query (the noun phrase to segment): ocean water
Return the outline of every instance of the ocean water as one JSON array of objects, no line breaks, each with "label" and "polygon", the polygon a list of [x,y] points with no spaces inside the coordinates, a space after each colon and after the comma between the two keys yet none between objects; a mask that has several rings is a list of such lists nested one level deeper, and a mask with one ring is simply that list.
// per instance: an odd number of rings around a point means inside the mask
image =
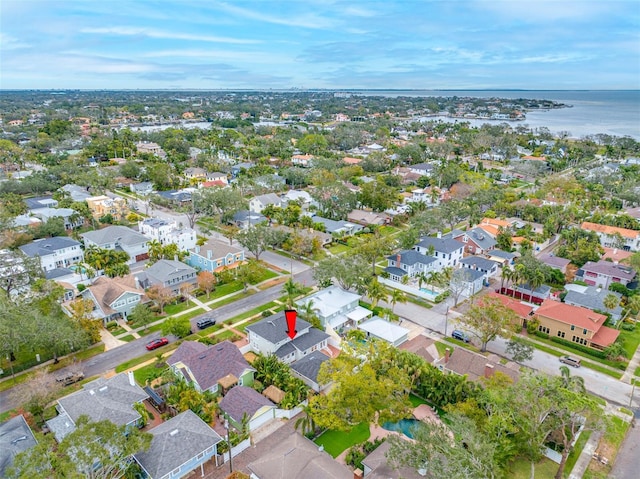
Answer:
[{"label": "ocean water", "polygon": [[[378,90],[374,91],[357,91],[358,95],[375,96],[452,97],[450,96],[488,98],[518,98],[547,99],[571,105],[571,108],[566,108],[543,111],[531,111],[526,114],[527,118],[523,121],[506,122],[515,126],[520,125],[532,128],[546,127],[553,133],[568,132],[570,137],[579,138],[600,133],[617,136],[628,136],[640,141],[640,90],[601,91],[576,91],[492,90],[488,91],[474,90],[467,91],[459,90],[435,90],[387,91]],[[469,121],[472,126],[479,126],[488,120],[465,120],[446,117],[429,117],[426,119],[438,119],[449,122]]]}]

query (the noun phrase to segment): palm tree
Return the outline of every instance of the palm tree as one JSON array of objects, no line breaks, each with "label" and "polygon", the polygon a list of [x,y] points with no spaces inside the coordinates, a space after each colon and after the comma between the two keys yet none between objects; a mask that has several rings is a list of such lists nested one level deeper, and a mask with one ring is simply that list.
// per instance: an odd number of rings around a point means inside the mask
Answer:
[{"label": "palm tree", "polygon": [[431,287],[431,292],[435,294],[435,292],[434,288],[435,284],[440,282],[442,276],[439,272],[435,271],[428,272],[427,283],[432,286]]},{"label": "palm tree", "polygon": [[291,277],[283,285],[283,289],[287,295],[287,301],[286,306],[291,309],[293,305],[294,298],[301,293],[301,289],[299,284],[293,281]]},{"label": "palm tree", "polygon": [[513,274],[511,280],[512,278],[512,283],[513,297],[515,298],[516,287],[524,281],[526,276],[526,270],[524,264],[517,264],[514,268]]},{"label": "palm tree", "polygon": [[157,261],[163,257],[163,245],[157,240],[153,239],[148,242],[148,251],[149,257],[153,262]]},{"label": "palm tree", "polygon": [[505,265],[502,270],[501,275],[501,286],[500,293],[501,291],[501,294],[504,287],[505,280],[506,281],[508,285],[513,276],[513,271],[510,267],[509,265]]},{"label": "palm tree", "polygon": [[388,295],[383,285],[374,277],[370,282],[367,287],[367,295],[372,301],[371,306],[373,310],[376,306],[380,300],[386,300]]},{"label": "palm tree", "polygon": [[530,303],[532,300],[532,295],[535,290],[544,283],[545,276],[543,272],[539,270],[534,270],[536,271],[531,272],[527,275],[527,279],[529,284],[530,290]]},{"label": "palm tree", "polygon": [[314,307],[314,300],[308,300],[302,307],[298,309],[298,313],[301,318],[308,322],[314,327],[321,330],[324,330],[321,320],[318,316],[317,311]]},{"label": "palm tree", "polygon": [[617,308],[620,303],[619,298],[615,295],[610,293],[608,294],[607,294],[603,300],[603,305],[611,315],[611,312]]},{"label": "palm tree", "polygon": [[418,280],[418,285],[420,290],[422,288],[422,284],[427,282],[428,280],[428,276],[424,271],[420,271],[416,276]]},{"label": "palm tree", "polygon": [[405,293],[401,291],[396,289],[392,289],[390,296],[390,301],[392,305],[392,309],[391,310],[392,314],[396,314],[394,312],[395,306],[397,302],[404,303],[407,301],[407,297]]},{"label": "palm tree", "polygon": [[586,390],[584,383],[584,378],[577,376],[572,376],[568,367],[564,365],[559,367],[561,374],[560,379],[564,388],[580,393],[585,394]]}]

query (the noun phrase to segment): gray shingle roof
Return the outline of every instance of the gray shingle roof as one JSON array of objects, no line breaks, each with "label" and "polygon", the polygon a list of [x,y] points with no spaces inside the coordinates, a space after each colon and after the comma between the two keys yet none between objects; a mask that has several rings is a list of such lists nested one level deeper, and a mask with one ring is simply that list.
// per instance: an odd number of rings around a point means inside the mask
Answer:
[{"label": "gray shingle roof", "polygon": [[170,366],[180,361],[188,367],[202,390],[210,389],[221,379],[230,374],[238,378],[248,369],[252,369],[238,348],[228,340],[202,349],[197,346],[203,343],[187,341],[182,343],[173,355],[166,361]]},{"label": "gray shingle roof", "polygon": [[237,423],[241,423],[245,413],[250,419],[260,409],[265,406],[276,407],[273,403],[253,389],[245,386],[235,386],[229,390],[219,404],[220,409],[229,416]]},{"label": "gray shingle roof", "polygon": [[109,379],[100,378],[84,385],[82,390],[57,400],[74,422],[82,415],[88,415],[92,421],[109,420],[117,425],[128,424],[137,420],[140,416],[131,405],[140,402],[149,396],[137,385],[131,385],[127,373],[121,373]]},{"label": "gray shingle roof", "polygon": [[51,237],[37,240],[19,247],[25,254],[31,257],[39,256],[41,257],[53,254],[57,251],[74,246],[79,246],[80,242],[67,237]]},{"label": "gray shingle roof", "polygon": [[[300,351],[304,351],[330,337],[328,334],[315,328],[310,328],[307,333],[303,334],[297,335],[292,341],[293,346]],[[300,326],[297,325],[298,330],[300,330]]]},{"label": "gray shingle roof", "polygon": [[118,225],[114,225],[99,230],[91,231],[81,234],[82,237],[100,246],[101,245],[113,243],[117,242],[126,245],[135,245],[144,243],[149,241],[149,238],[127,227]]},{"label": "gray shingle roof", "polygon": [[[276,314],[246,327],[246,329],[267,340],[270,342],[275,344],[287,338],[287,325],[284,312],[280,312]],[[296,322],[296,327],[299,332],[311,326],[310,323],[298,318]]]},{"label": "gray shingle roof", "polygon": [[606,261],[601,260],[597,262],[588,262],[583,265],[582,270],[588,271],[619,278],[625,279],[629,281],[633,279],[636,273],[632,268]]},{"label": "gray shingle roof", "polygon": [[401,277],[401,276],[405,276],[407,273],[406,271],[400,268],[394,267],[385,267],[384,271],[390,274]]},{"label": "gray shingle roof", "polygon": [[144,452],[136,453],[134,456],[137,461],[149,474],[153,478],[161,478],[180,466],[188,462],[199,454],[222,441],[220,436],[191,410],[187,410],[154,428],[149,431],[153,436],[150,448]]},{"label": "gray shingle roof", "polygon": [[315,351],[305,357],[291,364],[291,368],[302,376],[312,381],[317,383],[317,376],[322,364],[330,359],[326,355],[319,351]]},{"label": "gray shingle roof", "polygon": [[452,239],[444,238],[424,237],[418,244],[419,246],[428,249],[431,245],[438,252],[449,254],[464,248],[464,243]]},{"label": "gray shingle roof", "polygon": [[21,414],[0,424],[0,477],[5,477],[5,472],[13,463],[14,457],[18,454],[36,445],[36,440],[30,428]]},{"label": "gray shingle roof", "polygon": [[474,228],[467,232],[467,237],[474,243],[480,247],[484,250],[488,250],[496,245],[498,243],[492,237],[480,228]]},{"label": "gray shingle roof", "polygon": [[168,279],[175,277],[182,276],[186,274],[192,274],[196,272],[194,268],[179,261],[163,259],[158,261],[148,268],[145,271],[148,277],[157,279],[164,282]]},{"label": "gray shingle roof", "polygon": [[488,271],[495,267],[497,263],[488,259],[476,256],[470,256],[465,258],[460,261],[462,265],[463,264],[472,266],[479,270]]},{"label": "gray shingle roof", "polygon": [[396,254],[387,256],[387,259],[396,261],[399,254],[400,258],[402,264],[411,265],[418,263],[428,265],[436,261],[436,258],[429,256],[425,255],[414,250],[403,250]]},{"label": "gray shingle roof", "polygon": [[604,289],[592,287],[587,287],[584,292],[569,290],[564,298],[564,302],[572,305],[585,307],[592,310],[597,310],[605,312],[610,312],[616,318],[620,317],[622,310],[620,306],[616,307],[613,311],[609,311],[604,305],[604,299],[607,295],[612,294],[621,300],[621,294]]},{"label": "gray shingle roof", "polygon": [[490,252],[490,255],[510,260],[514,259],[517,255],[513,253],[504,251],[502,250],[495,249]]}]

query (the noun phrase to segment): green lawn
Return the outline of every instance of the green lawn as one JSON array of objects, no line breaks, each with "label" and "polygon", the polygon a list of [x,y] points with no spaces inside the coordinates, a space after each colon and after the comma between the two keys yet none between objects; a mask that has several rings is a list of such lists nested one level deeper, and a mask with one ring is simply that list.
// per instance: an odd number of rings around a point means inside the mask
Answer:
[{"label": "green lawn", "polygon": [[[517,459],[512,462],[509,473],[506,475],[511,479],[530,479],[530,474],[531,466],[529,461],[525,459]],[[535,479],[552,479],[558,470],[558,464],[546,458],[544,458],[535,465]]]},{"label": "green lawn", "polygon": [[216,334],[215,337],[216,338],[220,341],[225,341],[223,340],[231,339],[235,334],[234,332],[230,330],[227,330],[220,333],[221,334]]},{"label": "green lawn", "polygon": [[339,255],[344,253],[350,250],[351,249],[347,246],[339,243],[337,243],[327,248],[331,253],[335,255]]},{"label": "green lawn", "polygon": [[180,303],[167,305],[164,307],[164,311],[167,316],[170,316],[195,306],[195,303],[185,301]]},{"label": "green lawn", "polygon": [[160,368],[156,367],[156,362],[145,366],[138,369],[134,370],[134,377],[138,384],[144,387],[146,384],[147,379],[151,380],[159,377],[166,368],[166,363],[160,363],[164,366]]},{"label": "green lawn", "polygon": [[413,394],[409,394],[409,400],[414,408],[420,406],[418,405],[427,404],[429,403],[425,400]]},{"label": "green lawn", "polygon": [[117,339],[127,342],[133,341],[135,339],[133,335],[131,334],[129,334],[125,336]]},{"label": "green lawn", "polygon": [[214,303],[209,303],[207,304],[210,308],[215,309],[224,305],[232,303],[240,299],[245,297],[250,296],[257,292],[253,290],[249,290],[246,292],[241,292],[231,297],[225,298],[221,300]]},{"label": "green lawn", "polygon": [[313,441],[318,445],[322,445],[327,452],[334,458],[353,445],[366,441],[370,435],[369,423],[362,423],[352,428],[349,432],[337,431],[326,431]]},{"label": "green lawn", "polygon": [[623,329],[620,329],[620,335],[619,337],[624,347],[627,359],[631,359],[640,344],[640,328],[636,326],[636,328],[632,331],[627,331]]},{"label": "green lawn", "polygon": [[214,300],[239,291],[243,290],[243,285],[237,282],[233,282],[217,286],[215,290],[211,293],[210,298],[206,299],[202,299],[202,301],[209,305],[210,302]]},{"label": "green lawn", "polygon": [[590,436],[592,431],[586,431],[581,433],[573,449],[569,455],[566,462],[564,473],[564,477],[568,477],[571,472],[585,445]]},{"label": "green lawn", "polygon": [[185,314],[180,315],[179,317],[182,318],[190,319],[201,314],[205,312],[205,310],[201,308],[197,308],[196,310],[189,312]]},{"label": "green lawn", "polygon": [[604,448],[615,451],[612,456],[607,458],[609,462],[608,466],[603,466],[595,461],[591,461],[587,470],[583,476],[583,479],[603,479],[609,477],[608,473],[610,470],[618,450],[623,441],[629,427],[629,423],[613,415],[608,422],[605,432],[600,442],[600,448]]},{"label": "green lawn", "polygon": [[257,284],[270,279],[274,278],[278,276],[278,274],[271,270],[265,267],[264,267],[262,272],[255,282],[250,283],[256,285]]},{"label": "green lawn", "polygon": [[253,316],[262,312],[268,309],[274,308],[279,304],[274,301],[270,302],[252,309],[246,312],[233,317],[229,320],[231,324]]}]

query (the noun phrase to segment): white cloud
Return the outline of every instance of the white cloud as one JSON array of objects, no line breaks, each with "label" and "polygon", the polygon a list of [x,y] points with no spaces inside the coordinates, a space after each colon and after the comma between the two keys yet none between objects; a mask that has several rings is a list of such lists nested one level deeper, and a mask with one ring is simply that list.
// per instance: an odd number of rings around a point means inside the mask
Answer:
[{"label": "white cloud", "polygon": [[5,51],[9,50],[13,50],[30,47],[31,45],[20,40],[19,39],[4,33],[0,33],[0,49]]},{"label": "white cloud", "polygon": [[195,41],[218,43],[241,44],[256,44],[262,42],[258,40],[204,35],[192,34],[138,27],[108,27],[96,28],[86,27],[79,30],[81,33],[105,35],[130,36],[145,36],[150,38]]},{"label": "white cloud", "polygon": [[293,27],[300,27],[314,29],[319,29],[330,28],[334,26],[335,22],[334,20],[311,14],[300,16],[293,16],[289,17],[285,16],[274,15],[232,5],[225,3],[215,5],[219,8],[227,12],[244,18],[268,23]]}]

